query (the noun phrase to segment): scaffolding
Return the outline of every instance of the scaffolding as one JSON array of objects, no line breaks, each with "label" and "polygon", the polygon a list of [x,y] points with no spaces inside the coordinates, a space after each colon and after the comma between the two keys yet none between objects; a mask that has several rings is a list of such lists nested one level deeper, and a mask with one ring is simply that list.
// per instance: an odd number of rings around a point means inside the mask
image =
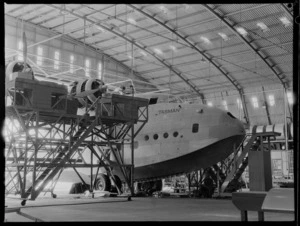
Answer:
[{"label": "scaffolding", "polygon": [[209,168],[209,174],[218,186],[219,193],[227,192],[231,192],[235,190],[238,186],[239,180],[248,165],[248,156],[250,151],[255,152],[259,151],[261,152],[266,151],[270,152],[271,148],[271,138],[280,135],[280,133],[274,132],[262,132],[260,133],[246,134],[243,141],[241,143],[230,156],[220,163],[216,164]]},{"label": "scaffolding", "polygon": [[[91,169],[90,182],[90,191],[93,191],[100,167],[104,167],[112,181],[117,182],[112,172],[113,167],[119,167],[133,196],[134,160],[134,138],[148,121],[148,99],[112,94],[102,94],[90,105],[86,107],[83,115],[77,115],[78,105],[77,100],[68,95],[66,87],[53,83],[27,79],[23,77],[24,72],[17,72],[15,78],[6,83],[6,114],[4,130],[5,144],[5,194],[20,194],[23,206],[28,199],[35,200],[42,191],[51,192],[52,197],[56,197],[53,191],[61,173],[64,168],[73,168],[85,186],[85,182],[75,168],[82,167]],[[131,146],[131,163],[125,162],[122,153],[124,142]],[[87,163],[83,157],[82,150],[90,152],[91,164]],[[97,168],[97,174],[93,175],[93,168]],[[97,159],[98,164],[93,164],[93,158]],[[113,164],[111,160],[111,156],[117,161]],[[119,195],[122,191],[117,187]]]}]

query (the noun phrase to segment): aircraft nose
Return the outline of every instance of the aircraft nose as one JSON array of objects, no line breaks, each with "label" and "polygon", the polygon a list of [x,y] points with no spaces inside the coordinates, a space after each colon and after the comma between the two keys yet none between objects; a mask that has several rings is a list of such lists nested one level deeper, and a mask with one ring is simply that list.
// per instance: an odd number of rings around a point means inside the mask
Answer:
[{"label": "aircraft nose", "polygon": [[235,129],[235,132],[238,134],[244,135],[246,133],[245,131],[244,124],[240,120],[233,116],[230,112],[226,112],[227,118],[228,119],[230,124],[234,125]]}]

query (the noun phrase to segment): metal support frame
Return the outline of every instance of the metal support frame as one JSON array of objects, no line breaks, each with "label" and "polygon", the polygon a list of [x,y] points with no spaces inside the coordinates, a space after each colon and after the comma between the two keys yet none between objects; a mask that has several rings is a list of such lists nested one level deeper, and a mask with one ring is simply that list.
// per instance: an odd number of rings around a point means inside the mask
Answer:
[{"label": "metal support frame", "polygon": [[264,102],[264,104],[266,111],[268,122],[270,126],[272,124],[269,111],[269,108],[265,92],[263,85],[262,87]]},{"label": "metal support frame", "polygon": [[[88,49],[91,51],[96,53],[99,54],[99,50],[96,48],[88,44],[85,45],[81,42],[75,39],[68,35],[60,33],[56,31],[52,30],[49,30],[45,27],[38,25],[32,23],[27,21],[23,21],[23,23],[33,27],[38,28],[46,32],[49,32],[54,34],[55,35],[59,35],[59,37],[63,37],[65,40]],[[105,57],[113,61],[117,64],[119,64],[121,63],[114,58],[108,55],[101,52],[102,55],[105,55]],[[5,19],[9,19],[14,21],[15,22],[19,21],[18,20],[18,19],[8,15],[5,15]],[[139,75],[140,74],[134,73],[135,76],[139,77],[142,81],[146,81],[147,80]],[[121,65],[129,71],[131,70],[129,67],[124,64]],[[57,9],[56,7],[55,9]],[[81,29],[83,29],[82,27]]]},{"label": "metal support frame", "polygon": [[[21,106],[16,100],[16,95],[17,89],[8,90],[6,98],[11,99],[11,105],[6,107],[6,123],[5,130],[7,134],[5,154],[6,160],[5,185],[5,195],[20,193],[22,199],[28,199],[35,200],[43,190],[52,193],[58,179],[57,175],[63,168],[72,167],[77,174],[76,168],[81,167],[98,168],[95,178],[93,174],[93,170],[91,170],[91,187],[92,189],[98,173],[99,167],[103,167],[107,169],[107,173],[115,183],[111,162],[107,156],[114,155],[117,162],[112,165],[115,167],[120,167],[127,184],[133,193],[133,172],[134,162],[132,158],[132,164],[126,164],[123,157],[120,154],[125,138],[131,146],[132,157],[134,158],[133,152],[134,147],[133,143],[135,137],[148,120],[148,106],[142,106],[138,105],[137,112],[138,117],[134,122],[123,117],[122,112],[118,107],[117,103],[107,108],[107,115],[111,115],[109,111],[120,113],[119,119],[109,118],[102,119],[97,113],[93,116],[89,116],[89,112],[93,109],[97,112],[99,108],[105,111],[105,107],[100,101],[100,97],[88,108],[83,116],[73,115],[48,111],[40,111],[27,106]],[[99,164],[86,164],[80,152],[83,149],[91,151],[91,157],[96,156],[99,160]],[[128,173],[127,167],[131,168],[131,174]],[[117,187],[119,195],[122,191]],[[103,150],[104,147],[108,147],[107,151]],[[26,100],[26,95],[21,97]],[[127,139],[128,134],[132,139]],[[135,130],[133,124],[137,124]],[[79,174],[80,179],[85,183]],[[131,101],[135,101],[134,96]],[[131,128],[131,135],[129,132]]]},{"label": "metal support frame", "polygon": [[[179,77],[190,87],[203,99],[204,99],[204,95],[198,90],[194,84],[189,81],[189,79],[185,78],[185,77],[182,72],[181,72],[177,69],[168,63],[167,63],[165,59],[162,59],[159,57],[154,53],[147,48],[147,46],[143,46],[143,45],[136,42],[133,38],[127,37],[125,33],[120,32],[115,29],[115,27],[110,27],[99,24],[98,26],[122,39],[126,40],[128,42],[133,44],[133,45],[146,52],[170,70]],[[79,15],[71,11],[67,10],[70,14],[83,20],[85,20],[91,23],[95,23],[96,22],[92,20]],[[53,8],[60,9],[59,7],[52,5],[46,5]]]},{"label": "metal support frame", "polygon": [[221,193],[226,192],[226,190],[230,185],[234,185],[238,180],[248,165],[248,155],[249,151],[266,151],[264,150],[271,151],[270,138],[281,134],[274,132],[261,132],[263,133],[247,134],[244,139],[241,143],[236,149],[228,158],[221,162],[221,168],[217,164],[211,167],[213,170],[213,174],[217,174],[218,171],[220,175]]},{"label": "metal support frame", "polygon": [[[293,13],[292,15],[291,10],[289,10],[287,6],[283,3],[280,3],[280,4],[284,10],[290,17],[290,19],[294,20],[293,19]],[[294,4],[292,3],[287,3],[290,4]],[[294,7],[294,5],[291,6]]]},{"label": "metal support frame", "polygon": [[[255,47],[251,44],[254,43],[254,40],[250,40],[249,36],[248,39],[248,40],[240,34],[233,28],[238,25],[237,24],[237,23],[233,21],[228,18],[225,19],[225,16],[220,15],[220,13],[218,13],[213,9],[206,4],[203,4],[203,6],[217,18],[223,22],[227,27],[229,29],[235,34],[236,34],[239,39],[246,45],[256,54],[260,57],[260,58],[268,67],[272,72],[279,80],[280,82],[285,88],[289,86],[288,81],[284,81],[285,78],[286,80],[286,76],[281,73],[277,73],[274,69],[274,67],[277,65],[273,65],[267,61],[268,56],[264,56],[260,53],[260,49],[259,47]],[[231,24],[227,21],[231,21],[232,24]],[[219,9],[217,10],[221,12]]]}]

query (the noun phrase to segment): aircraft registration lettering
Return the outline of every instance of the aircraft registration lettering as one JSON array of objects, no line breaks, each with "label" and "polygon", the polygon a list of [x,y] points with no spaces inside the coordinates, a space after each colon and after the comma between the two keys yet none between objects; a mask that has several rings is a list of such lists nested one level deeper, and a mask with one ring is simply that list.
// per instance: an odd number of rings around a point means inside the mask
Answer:
[{"label": "aircraft registration lettering", "polygon": [[180,110],[180,108],[176,109],[175,108],[173,109],[159,110],[158,113],[161,114],[165,114],[179,112]]}]

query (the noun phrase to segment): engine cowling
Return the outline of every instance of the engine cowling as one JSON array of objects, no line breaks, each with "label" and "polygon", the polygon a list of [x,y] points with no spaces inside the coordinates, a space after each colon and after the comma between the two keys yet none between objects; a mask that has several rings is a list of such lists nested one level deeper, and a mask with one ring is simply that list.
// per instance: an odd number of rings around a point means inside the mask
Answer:
[{"label": "engine cowling", "polygon": [[79,107],[81,108],[92,104],[98,97],[102,96],[102,94],[106,92],[106,86],[105,86],[103,81],[96,79],[90,78],[92,79],[89,79],[77,82],[71,89],[71,93],[77,96],[78,101],[79,103]]},{"label": "engine cowling", "polygon": [[[6,81],[10,81],[14,79],[13,73],[18,72],[22,72],[24,68],[24,62],[20,61],[12,61],[7,65],[5,73],[6,73]],[[33,71],[30,65],[28,64],[26,64],[26,71],[28,76],[25,76],[25,74],[22,78],[34,79]]]}]

